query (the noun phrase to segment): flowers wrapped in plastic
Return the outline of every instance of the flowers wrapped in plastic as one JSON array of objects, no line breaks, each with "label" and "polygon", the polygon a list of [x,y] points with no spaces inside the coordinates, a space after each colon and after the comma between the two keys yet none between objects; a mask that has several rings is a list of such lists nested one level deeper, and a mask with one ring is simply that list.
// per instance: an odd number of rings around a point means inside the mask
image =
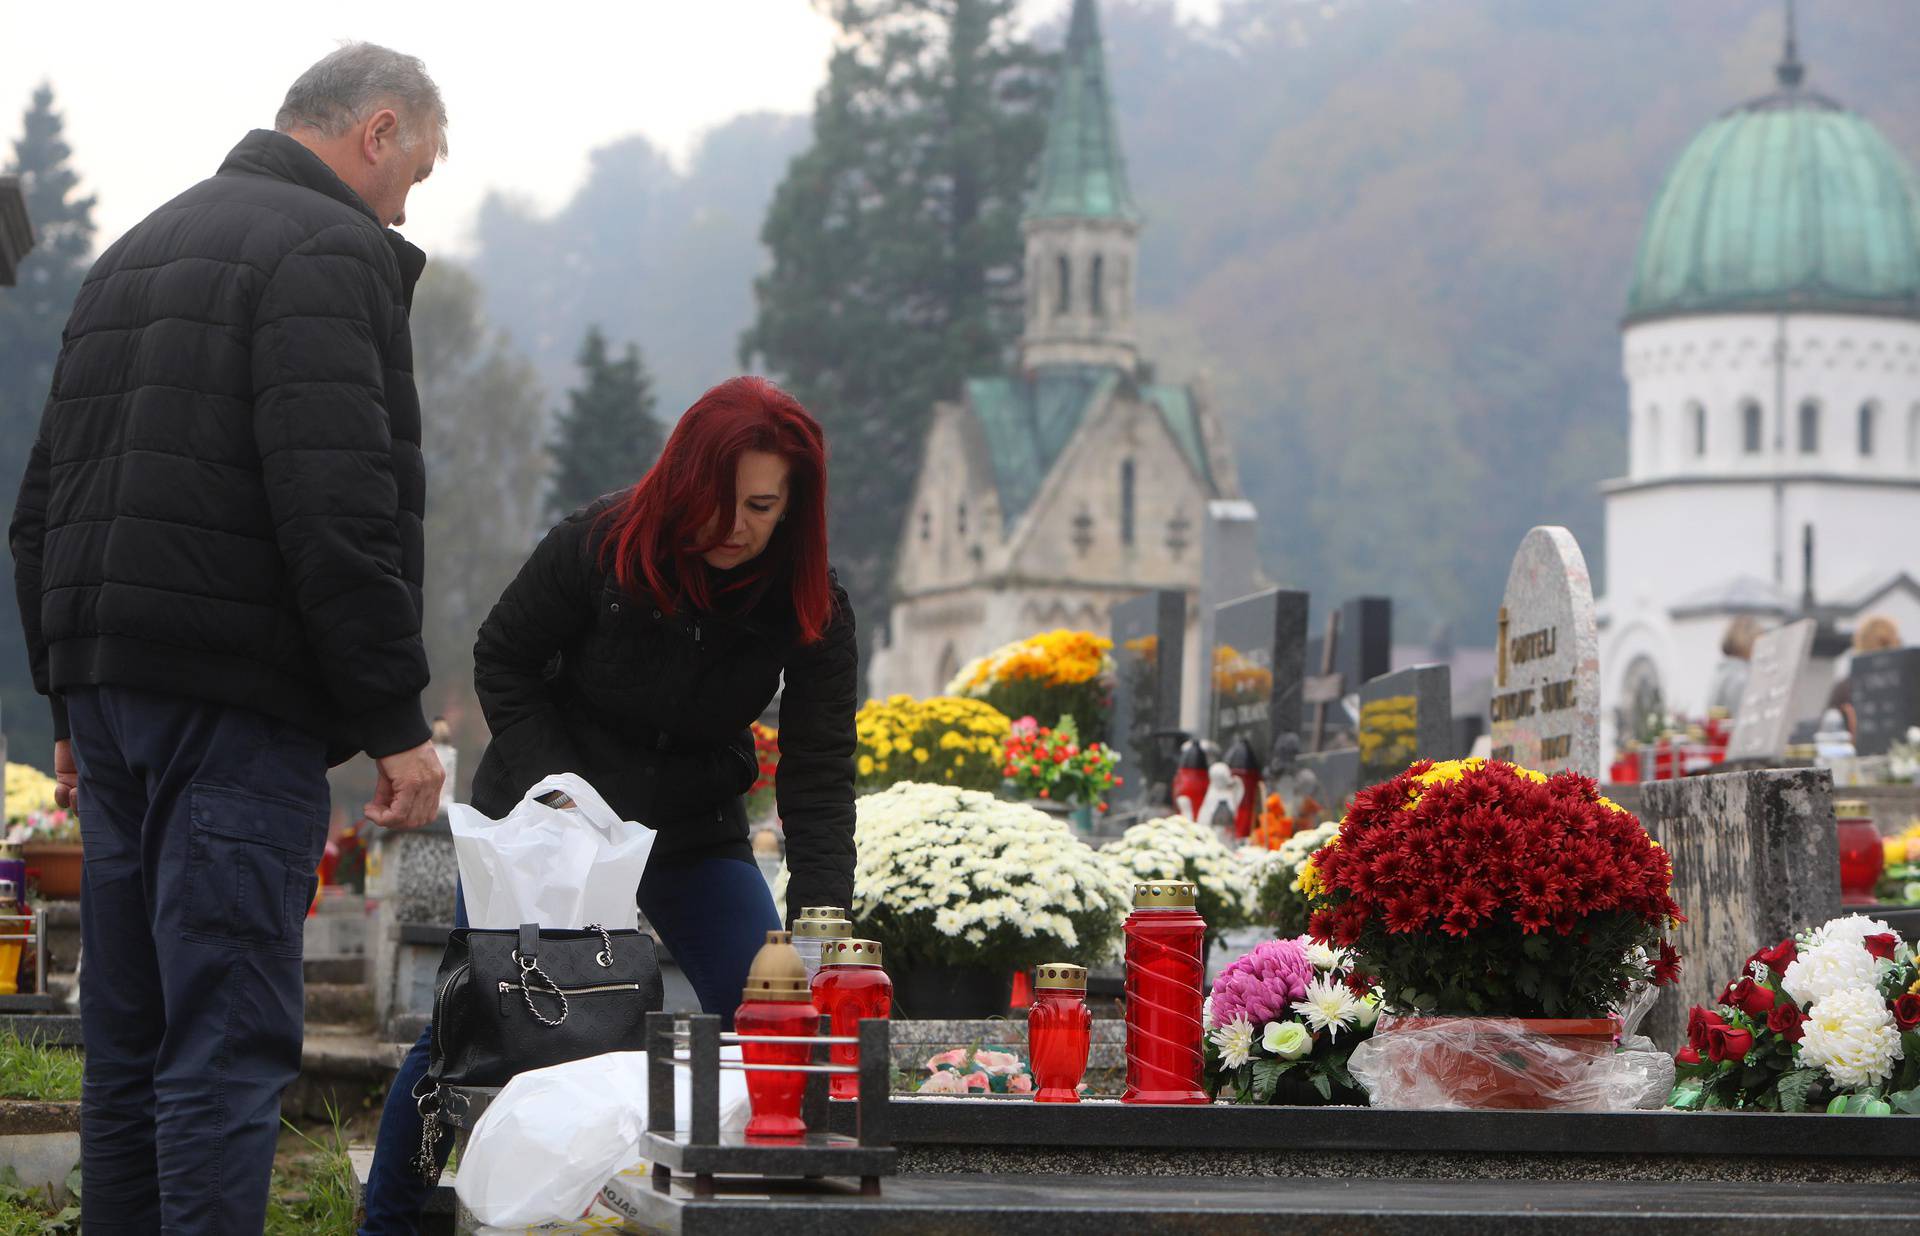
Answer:
[{"label": "flowers wrapped in plastic", "polygon": [[1632,815],[1599,795],[1593,779],[1566,772],[1550,777],[1505,763],[1468,760],[1439,764],[1421,760],[1400,776],[1358,794],[1337,838],[1314,853],[1303,874],[1314,936],[1356,951],[1359,965],[1377,977],[1393,1015],[1382,1015],[1373,1037],[1356,1049],[1348,1067],[1380,1106],[1617,1109],[1657,1105],[1670,1082],[1670,1060],[1633,1032],[1656,987],[1677,979],[1680,958],[1663,936],[1680,911],[1670,896],[1671,862]]}]

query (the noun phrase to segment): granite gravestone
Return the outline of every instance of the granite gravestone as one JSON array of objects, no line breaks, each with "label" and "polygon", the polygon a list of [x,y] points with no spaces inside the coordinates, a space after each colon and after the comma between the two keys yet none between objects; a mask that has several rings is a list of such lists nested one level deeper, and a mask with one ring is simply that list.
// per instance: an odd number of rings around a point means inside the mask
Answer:
[{"label": "granite gravestone", "polygon": [[1748,680],[1737,711],[1726,754],[1728,762],[1777,760],[1785,754],[1795,723],[1800,720],[1793,705],[1810,654],[1817,624],[1814,619],[1802,619],[1767,632],[1754,643]]},{"label": "granite gravestone", "polygon": [[1358,788],[1366,788],[1397,775],[1418,758],[1446,759],[1454,757],[1450,670],[1446,665],[1423,665],[1379,677],[1362,687],[1358,728]]},{"label": "granite gravestone", "polygon": [[1211,665],[1213,710],[1209,720],[1210,735],[1223,752],[1230,750],[1237,739],[1247,737],[1258,761],[1264,763],[1271,753],[1276,734],[1284,730],[1298,732],[1301,718],[1301,687],[1305,661],[1305,633],[1308,599],[1306,593],[1269,589],[1219,607],[1214,617]]},{"label": "granite gravestone", "polygon": [[1859,756],[1885,755],[1893,743],[1904,741],[1909,728],[1920,724],[1920,648],[1911,647],[1856,655],[1852,667],[1852,701],[1857,721],[1855,746]]},{"label": "granite gravestone", "polygon": [[1830,775],[1825,771],[1772,769],[1641,783],[1640,819],[1672,858],[1673,894],[1686,918],[1669,933],[1685,960],[1679,985],[1664,990],[1643,1031],[1669,1052],[1683,1043],[1687,1008],[1694,1004],[1708,1005],[1754,950],[1773,945],[1794,932],[1819,925],[1840,913],[1838,851]]},{"label": "granite gravestone", "polygon": [[1187,602],[1184,593],[1162,589],[1114,605],[1110,615],[1116,675],[1111,727],[1113,743],[1121,757],[1120,774],[1124,783],[1111,797],[1118,806],[1146,802],[1161,806],[1171,802],[1169,787],[1178,745],[1168,732],[1178,731]]},{"label": "granite gravestone", "polygon": [[1571,532],[1559,526],[1537,526],[1528,532],[1514,558],[1499,616],[1494,686],[1489,709],[1493,758],[1551,774],[1568,769],[1598,778],[1600,773],[1598,636],[1592,588],[1584,556]]},{"label": "granite gravestone", "polygon": [[1308,661],[1316,670],[1303,686],[1303,702],[1312,706],[1304,746],[1313,751],[1352,742],[1352,719],[1346,710],[1345,700],[1357,694],[1363,684],[1391,671],[1392,605],[1388,598],[1365,597],[1348,600],[1328,618],[1326,631],[1309,642]]}]

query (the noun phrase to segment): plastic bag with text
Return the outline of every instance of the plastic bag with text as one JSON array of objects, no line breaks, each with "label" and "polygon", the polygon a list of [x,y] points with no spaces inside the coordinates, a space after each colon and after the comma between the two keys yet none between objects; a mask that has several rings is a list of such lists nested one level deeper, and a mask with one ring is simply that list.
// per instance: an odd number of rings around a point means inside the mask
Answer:
[{"label": "plastic bag with text", "polygon": [[[641,824],[623,821],[584,779],[574,774],[561,774],[540,780],[504,819],[496,821],[461,803],[449,809],[468,921],[474,928],[511,929],[530,922],[548,929],[581,929],[595,923],[610,930],[635,929],[639,923],[635,895],[654,843],[655,831]],[[555,793],[564,795],[567,805],[550,805],[537,800]]]},{"label": "plastic bag with text", "polygon": [[[648,1115],[647,1056],[644,1052],[610,1053],[516,1075],[483,1113],[462,1153],[454,1184],[460,1200],[482,1225],[507,1228],[578,1219],[587,1214],[609,1179],[642,1157],[641,1146]],[[745,1075],[737,1070],[721,1071],[719,1103],[723,1128],[743,1127],[746,1110]],[[675,1069],[675,1125],[690,1125],[690,1080],[686,1069]],[[721,1061],[740,1060],[737,1045],[721,1048]]]},{"label": "plastic bag with text", "polygon": [[1382,1014],[1372,1037],[1354,1048],[1348,1070],[1369,1094],[1372,1106],[1418,1109],[1534,1109],[1618,1111],[1660,1107],[1674,1084],[1674,1062],[1648,1039],[1631,1033],[1650,1002],[1637,1000],[1618,1017],[1594,1019],[1526,1019]]}]

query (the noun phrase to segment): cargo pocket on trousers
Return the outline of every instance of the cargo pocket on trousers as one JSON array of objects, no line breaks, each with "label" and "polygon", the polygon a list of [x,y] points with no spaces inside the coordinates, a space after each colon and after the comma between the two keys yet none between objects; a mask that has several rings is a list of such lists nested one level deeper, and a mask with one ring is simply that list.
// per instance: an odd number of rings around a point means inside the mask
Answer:
[{"label": "cargo pocket on trousers", "polygon": [[301,948],[305,914],[314,886],[318,852],[324,842],[327,809],[220,787],[196,785],[190,788],[190,825],[187,900],[182,925],[185,935],[204,942],[295,955]]}]

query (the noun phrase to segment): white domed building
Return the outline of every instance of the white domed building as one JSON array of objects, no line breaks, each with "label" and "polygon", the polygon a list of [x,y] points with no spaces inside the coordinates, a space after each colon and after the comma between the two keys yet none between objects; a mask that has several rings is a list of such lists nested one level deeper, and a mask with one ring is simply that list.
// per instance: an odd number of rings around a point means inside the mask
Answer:
[{"label": "white domed building", "polygon": [[1608,728],[1659,698],[1670,711],[1703,714],[1723,632],[1734,615],[1753,614],[1766,625],[1812,612],[1846,632],[1867,612],[1889,613],[1911,641],[1920,631],[1920,194],[1914,170],[1867,119],[1805,85],[1790,32],[1775,91],[1732,109],[1708,125],[1681,154],[1654,204],[1641,243],[1623,326],[1623,361],[1629,392],[1629,475],[1605,485],[1607,598],[1602,606],[1602,695]]}]

